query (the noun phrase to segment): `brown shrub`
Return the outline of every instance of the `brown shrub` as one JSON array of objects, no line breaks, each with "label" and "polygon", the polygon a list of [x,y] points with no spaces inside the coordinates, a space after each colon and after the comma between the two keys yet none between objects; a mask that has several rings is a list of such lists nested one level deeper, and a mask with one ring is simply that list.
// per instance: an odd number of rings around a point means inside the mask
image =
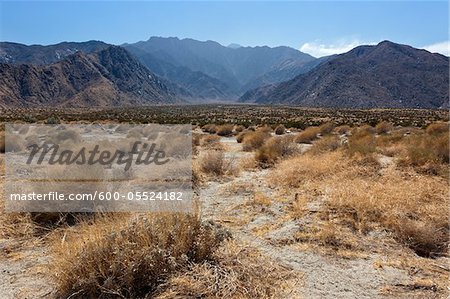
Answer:
[{"label": "brown shrub", "polygon": [[216,132],[217,135],[222,136],[228,136],[232,135],[233,131],[233,125],[229,124],[223,124],[225,125],[218,126]]},{"label": "brown shrub", "polygon": [[194,264],[190,267],[189,271],[181,272],[176,275],[171,277],[165,284],[161,285],[160,290],[155,298],[158,299],[181,298],[240,298],[244,299],[261,298],[282,298],[291,296],[293,287],[295,284],[294,278],[291,272],[264,256],[259,252],[253,249],[239,247],[232,242],[227,242],[225,246],[221,247],[214,255],[213,261],[207,261],[203,263]]},{"label": "brown shrub", "polygon": [[244,131],[245,129],[246,128],[242,125],[236,125],[234,128],[234,132],[239,133]]},{"label": "brown shrub", "polygon": [[207,124],[202,127],[203,132],[209,133],[211,134],[215,134],[217,131],[217,126],[213,124]]},{"label": "brown shrub", "polygon": [[335,128],[335,124],[331,122],[327,122],[319,126],[319,134],[324,135],[330,134],[333,130]]},{"label": "brown shrub", "polygon": [[444,133],[449,133],[449,125],[448,123],[440,122],[436,122],[431,124],[426,128],[427,135],[428,134],[433,135],[436,135]]},{"label": "brown shrub", "polygon": [[[22,151],[25,147],[25,143],[21,136],[17,135],[9,135],[7,139],[7,142],[3,141],[5,145],[4,148],[3,152],[18,152]],[[1,143],[1,139],[0,141]]]},{"label": "brown shrub", "polygon": [[333,130],[340,135],[347,134],[351,130],[350,126],[346,125],[342,125],[337,127]]},{"label": "brown shrub", "polygon": [[200,140],[200,144],[202,147],[211,148],[216,148],[220,149],[221,147],[220,141],[220,137],[216,135],[203,135]]},{"label": "brown shrub", "polygon": [[244,151],[252,151],[257,149],[261,147],[268,138],[270,138],[270,134],[261,130],[258,130],[254,132],[250,132],[246,133],[242,141]]},{"label": "brown shrub", "polygon": [[281,124],[279,125],[275,128],[275,134],[277,135],[281,135],[285,134],[286,129],[284,125]]},{"label": "brown shrub", "polygon": [[261,167],[266,167],[272,165],[277,161],[282,158],[290,156],[297,152],[298,152],[298,148],[294,142],[292,136],[286,136],[282,137],[272,137],[266,140],[264,144],[256,151],[255,155],[255,159]]},{"label": "brown shrub", "polygon": [[317,136],[320,132],[320,131],[319,127],[309,127],[303,131],[299,133],[295,136],[294,141],[298,143],[310,143],[314,140],[318,138]]},{"label": "brown shrub", "polygon": [[201,263],[212,259],[212,255],[221,242],[221,236],[209,225],[202,224],[197,217],[187,214],[157,215],[153,214],[141,215],[137,214],[133,216],[124,215],[103,217],[97,220],[93,225],[83,224],[79,225],[76,230],[67,231],[62,243],[58,238],[54,243],[53,250],[54,256],[50,269],[50,273],[57,285],[60,297],[85,298],[117,297],[138,298],[143,298],[152,294],[162,282],[166,281],[171,275],[185,268],[192,263]]},{"label": "brown shrub", "polygon": [[386,134],[392,131],[393,129],[393,125],[390,123],[385,121],[381,121],[383,122],[378,123],[375,128],[376,133],[381,135],[382,134]]},{"label": "brown shrub", "polygon": [[337,150],[340,146],[341,142],[338,136],[330,135],[331,136],[326,136],[314,142],[312,146],[309,150],[312,154],[317,154],[324,153],[324,152]]},{"label": "brown shrub", "polygon": [[374,135],[374,128],[370,126],[364,126],[357,129],[349,137],[347,145],[347,149],[350,155],[358,154],[365,155],[373,154],[376,150],[376,139]]}]

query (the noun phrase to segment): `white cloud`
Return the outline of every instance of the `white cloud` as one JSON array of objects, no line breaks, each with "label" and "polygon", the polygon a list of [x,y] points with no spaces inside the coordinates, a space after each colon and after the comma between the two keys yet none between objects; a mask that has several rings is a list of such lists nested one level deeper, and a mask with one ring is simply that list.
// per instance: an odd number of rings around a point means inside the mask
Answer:
[{"label": "white cloud", "polygon": [[300,48],[300,51],[307,53],[315,57],[319,57],[331,55],[335,54],[339,54],[347,52],[356,47],[362,45],[373,45],[378,43],[376,42],[365,42],[357,40],[350,41],[341,41],[331,44],[324,44],[316,41],[303,44]]},{"label": "white cloud", "polygon": [[450,56],[450,41],[443,41],[445,42],[441,42],[422,47],[424,49],[430,52],[435,53],[439,53],[448,56]]}]

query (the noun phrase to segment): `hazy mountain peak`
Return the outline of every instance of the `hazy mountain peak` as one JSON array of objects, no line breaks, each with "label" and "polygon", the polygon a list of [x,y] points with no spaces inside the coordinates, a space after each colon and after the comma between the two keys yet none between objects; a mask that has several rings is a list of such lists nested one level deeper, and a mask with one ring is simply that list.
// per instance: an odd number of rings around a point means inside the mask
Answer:
[{"label": "hazy mountain peak", "polygon": [[242,46],[236,43],[231,43],[226,47],[233,49],[237,49],[242,47]]}]

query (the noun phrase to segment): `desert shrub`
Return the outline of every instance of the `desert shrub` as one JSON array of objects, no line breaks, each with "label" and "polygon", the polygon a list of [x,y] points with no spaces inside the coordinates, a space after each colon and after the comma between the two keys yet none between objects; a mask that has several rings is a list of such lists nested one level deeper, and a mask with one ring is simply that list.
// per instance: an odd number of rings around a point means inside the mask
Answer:
[{"label": "desert shrub", "polygon": [[211,148],[215,148],[220,149],[221,147],[220,141],[220,137],[216,135],[204,135],[201,137],[200,144],[202,147]]},{"label": "desert shrub", "polygon": [[277,135],[281,135],[285,134],[286,128],[285,129],[284,125],[281,124],[279,125],[275,128],[275,134]]},{"label": "desert shrub", "polygon": [[45,123],[47,124],[54,125],[56,124],[60,124],[60,121],[58,117],[56,116],[50,116],[46,121]]},{"label": "desert shrub", "polygon": [[214,134],[217,132],[217,126],[213,124],[207,124],[202,127],[202,131],[207,133]]},{"label": "desert shrub", "polygon": [[252,132],[248,132],[244,137],[242,141],[244,151],[252,151],[257,149],[261,147],[268,138],[270,138],[270,134],[266,132],[263,130],[259,130]]},{"label": "desert shrub", "polygon": [[347,134],[351,130],[350,126],[346,125],[342,125],[337,127],[333,130],[340,135]]},{"label": "desert shrub", "polygon": [[310,143],[314,140],[317,139],[317,135],[318,135],[320,131],[319,127],[309,127],[304,130],[305,131],[300,132],[295,136],[294,141],[298,143]]},{"label": "desert shrub", "polygon": [[254,131],[256,131],[269,134],[272,132],[272,128],[270,126],[266,125],[259,127]]},{"label": "desert shrub", "polygon": [[347,215],[353,224],[354,228],[363,232],[376,228],[376,224],[381,224],[384,228],[393,232],[396,239],[415,250],[419,254],[423,256],[439,255],[446,251],[449,240],[449,232],[447,211],[448,201],[448,187],[444,181],[432,177],[418,176],[411,176],[407,177],[395,170],[389,170],[381,177],[369,180],[358,177],[352,179],[352,184],[342,184],[342,179],[329,180],[330,185],[329,202],[330,208],[337,212]]},{"label": "desert shrub", "polygon": [[234,132],[239,133],[244,131],[245,130],[245,126],[241,125],[236,125],[234,128]]},{"label": "desert shrub", "polygon": [[239,143],[243,143],[242,142],[245,136],[248,132],[242,131],[244,132],[240,132],[236,137],[236,141]]},{"label": "desert shrub", "polygon": [[376,133],[381,135],[382,134],[386,134],[392,131],[393,129],[393,125],[390,123],[385,121],[381,121],[383,122],[378,123],[375,128]]},{"label": "desert shrub", "polygon": [[398,165],[403,166],[409,166],[418,167],[417,169],[430,174],[448,175],[449,151],[449,135],[445,133],[438,135],[411,135],[405,142],[405,150],[399,160]]},{"label": "desert shrub", "polygon": [[433,135],[436,135],[444,133],[449,133],[449,125],[448,123],[440,122],[436,122],[431,124],[426,128],[427,135],[428,134]]},{"label": "desert shrub", "polygon": [[278,160],[282,158],[290,156],[297,152],[298,148],[294,142],[293,143],[293,138],[289,136],[283,137],[272,137],[266,140],[264,144],[255,152],[255,159],[261,167],[265,167],[269,166],[273,164]]},{"label": "desert shrub", "polygon": [[324,135],[330,134],[333,130],[335,128],[335,124],[331,122],[327,122],[319,126],[319,134]]},{"label": "desert shrub", "polygon": [[173,276],[165,283],[161,286],[159,291],[155,298],[158,299],[181,298],[240,298],[244,299],[261,298],[286,298],[292,295],[292,286],[295,286],[294,278],[291,272],[264,256],[259,251],[248,248],[242,248],[236,245],[232,242],[227,242],[225,246],[219,248],[215,254],[213,261],[207,261],[203,263],[193,264],[189,271],[182,272]]},{"label": "desert shrub", "polygon": [[226,164],[224,155],[223,151],[207,150],[209,151],[201,152],[199,159],[199,167],[201,171],[206,174],[210,174],[218,176],[224,175],[226,171]]},{"label": "desert shrub", "polygon": [[216,132],[217,135],[222,136],[230,136],[232,134],[233,130],[233,125],[229,124],[223,124],[225,125],[218,126]]},{"label": "desert shrub", "polygon": [[193,146],[200,146],[202,135],[203,134],[193,133],[192,136],[192,142]]},{"label": "desert shrub", "polygon": [[375,129],[370,126],[366,125],[359,128],[353,129],[352,135],[348,138],[347,149],[350,155],[358,154],[363,155],[368,155],[374,153],[376,150],[376,139],[374,135]]},{"label": "desert shrub", "polygon": [[327,136],[326,136],[314,142],[312,146],[308,151],[314,154],[318,154],[323,153],[329,151],[333,151],[339,148],[341,143],[339,137],[333,135]]},{"label": "desert shrub", "polygon": [[197,217],[189,214],[145,214],[136,214],[132,216],[128,215],[108,216],[97,219],[93,225],[83,224],[79,225],[76,230],[68,231],[63,242],[56,240],[53,248],[54,256],[50,270],[51,274],[58,287],[59,297],[84,298],[111,298],[115,297],[132,298],[143,298],[149,296],[165,281],[173,274],[185,268],[193,263],[201,263],[212,259],[212,255],[219,245],[224,234],[220,234],[210,225],[201,223]]}]

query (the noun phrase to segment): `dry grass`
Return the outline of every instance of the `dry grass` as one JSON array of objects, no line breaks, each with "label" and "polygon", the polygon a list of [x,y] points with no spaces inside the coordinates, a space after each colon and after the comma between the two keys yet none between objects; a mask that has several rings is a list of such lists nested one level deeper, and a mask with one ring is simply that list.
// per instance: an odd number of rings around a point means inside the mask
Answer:
[{"label": "dry grass", "polygon": [[207,124],[202,127],[203,132],[209,133],[211,134],[215,134],[217,131],[217,126],[213,124]]},{"label": "dry grass", "polygon": [[[364,234],[372,230],[382,229],[391,232],[399,242],[409,247],[422,256],[434,256],[444,254],[448,245],[449,229],[448,223],[449,187],[447,181],[443,178],[405,172],[392,168],[386,169],[382,172],[370,170],[369,164],[373,163],[363,158],[351,158],[342,151],[338,150],[317,155],[307,154],[282,161],[269,175],[271,185],[283,187],[287,190],[294,188],[313,194],[319,192],[325,199],[327,210],[334,218],[339,220],[339,225],[348,226],[356,232]],[[297,214],[302,214],[305,202],[302,198],[296,205]]]},{"label": "dry grass", "polygon": [[264,144],[255,152],[255,159],[261,167],[267,167],[272,165],[279,160],[283,158],[289,157],[298,152],[298,147],[293,141],[292,136],[285,136],[281,137],[272,137],[266,140]]},{"label": "dry grass", "polygon": [[253,249],[239,247],[234,242],[227,242],[227,244],[218,250],[214,255],[214,262],[209,261],[199,264],[193,264],[188,271],[177,274],[170,278],[165,284],[161,285],[160,290],[155,298],[161,299],[176,298],[283,298],[293,296],[293,290],[297,281],[295,281],[291,272],[263,256],[257,251]]},{"label": "dry grass", "polygon": [[233,125],[229,124],[223,124],[225,125],[218,126],[216,130],[216,134],[220,136],[231,136],[233,132]]},{"label": "dry grass", "polygon": [[338,136],[333,135],[329,135],[322,138],[314,142],[312,146],[309,150],[310,153],[317,154],[323,153],[325,152],[337,150],[340,146],[341,142]]},{"label": "dry grass", "polygon": [[270,138],[270,134],[266,132],[263,130],[256,130],[258,131],[250,132],[246,133],[243,138],[242,142],[244,151],[251,151],[255,150],[259,148],[263,145],[266,140]]},{"label": "dry grass", "polygon": [[83,298],[114,298],[118,297],[135,298],[141,298],[153,293],[161,283],[168,279],[171,275],[193,263],[199,263],[212,260],[212,254],[218,247],[222,237],[211,225],[202,224],[195,216],[184,214],[158,215],[122,215],[117,215],[100,218],[93,225],[87,224],[80,224],[74,230],[66,231],[62,240],[55,239],[52,251],[54,255],[50,269],[50,273],[57,285],[60,297]]},{"label": "dry grass", "polygon": [[426,133],[432,135],[438,135],[444,133],[449,133],[449,123],[440,122],[436,122],[431,124],[426,128]]},{"label": "dry grass", "polygon": [[329,134],[334,130],[335,126],[335,124],[331,122],[327,122],[319,126],[319,134],[321,134],[323,136]]},{"label": "dry grass", "polygon": [[239,168],[236,162],[233,158],[225,158],[224,152],[219,150],[208,150],[200,152],[197,162],[197,166],[200,172],[205,174],[219,177],[225,175],[235,175],[239,173]]},{"label": "dry grass", "polygon": [[346,134],[351,131],[351,130],[350,126],[346,125],[342,125],[337,127],[333,130],[340,135],[342,135]]},{"label": "dry grass", "polygon": [[255,206],[254,205],[258,206],[262,206],[267,207],[271,205],[272,204],[272,200],[262,192],[255,192],[252,199],[249,201],[249,205]]},{"label": "dry grass", "polygon": [[382,134],[386,134],[392,131],[393,129],[393,125],[390,123],[385,121],[381,121],[383,122],[378,123],[375,128],[376,133],[381,135]]},{"label": "dry grass", "polygon": [[318,127],[308,127],[303,131],[297,134],[295,137],[294,141],[298,143],[310,143],[314,140],[317,139],[317,136],[320,132],[320,128]]},{"label": "dry grass", "polygon": [[374,135],[375,129],[370,126],[363,126],[359,128],[354,128],[351,136],[349,137],[347,147],[348,153],[351,155],[359,154],[360,155],[370,155],[376,151],[376,139]]}]

